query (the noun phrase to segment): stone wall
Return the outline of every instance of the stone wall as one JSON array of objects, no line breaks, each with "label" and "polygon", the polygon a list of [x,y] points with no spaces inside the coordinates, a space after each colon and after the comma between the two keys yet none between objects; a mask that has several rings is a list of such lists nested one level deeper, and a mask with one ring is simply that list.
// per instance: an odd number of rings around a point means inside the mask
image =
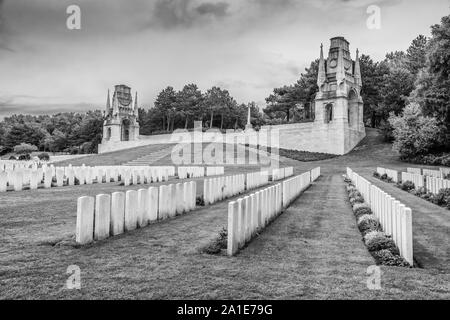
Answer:
[{"label": "stone wall", "polygon": [[[351,128],[344,122],[321,123],[316,121],[309,123],[300,123],[271,126],[266,126],[262,127],[263,131],[267,132],[267,136],[278,137],[277,141],[272,140],[272,145],[277,146],[279,142],[280,148],[302,151],[326,153],[341,155],[348,153],[365,137],[365,131],[357,128]],[[256,131],[240,131],[228,130],[226,135],[217,132],[209,132],[205,133],[197,132],[189,132],[181,130],[172,134],[168,134],[148,136],[140,136],[138,140],[134,141],[108,142],[99,145],[99,153],[103,153],[153,144],[166,144],[177,143],[183,141],[193,141],[194,135],[201,136],[201,141],[206,143],[215,142],[235,141],[238,143],[248,143],[249,139],[255,141]],[[256,143],[269,146],[270,142],[265,142],[265,139],[261,139]]]}]

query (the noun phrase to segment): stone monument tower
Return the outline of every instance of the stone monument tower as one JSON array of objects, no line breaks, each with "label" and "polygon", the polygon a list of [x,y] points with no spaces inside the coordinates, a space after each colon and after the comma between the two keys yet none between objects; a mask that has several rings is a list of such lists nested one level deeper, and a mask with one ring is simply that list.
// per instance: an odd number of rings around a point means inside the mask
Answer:
[{"label": "stone monument tower", "polygon": [[358,49],[356,52],[356,57],[354,62],[351,58],[349,47],[349,42],[342,37],[336,37],[331,39],[331,43],[327,60],[324,59],[323,48],[321,45],[318,78],[317,82],[319,89],[315,99],[315,119],[314,126],[323,132],[327,132],[328,139],[333,139],[332,143],[338,145],[340,150],[339,154],[345,154],[355,147],[365,136],[365,129],[363,119],[363,101],[361,95],[362,84]]},{"label": "stone monument tower", "polygon": [[112,100],[112,105],[111,105],[109,89],[108,92],[105,114],[105,119],[103,127],[103,135],[102,144],[106,144],[123,141],[135,141],[139,139],[139,125],[137,120],[138,116],[137,91],[134,102],[134,107],[130,87],[123,85],[116,85]]}]

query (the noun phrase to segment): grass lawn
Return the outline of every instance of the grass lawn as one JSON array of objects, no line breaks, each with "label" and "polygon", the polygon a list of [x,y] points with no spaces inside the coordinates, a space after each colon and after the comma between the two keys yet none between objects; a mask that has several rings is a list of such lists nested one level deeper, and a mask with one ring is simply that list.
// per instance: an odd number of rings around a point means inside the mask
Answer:
[{"label": "grass lawn", "polygon": [[[0,194],[0,240],[2,244],[0,259],[0,298],[5,299],[174,299],[178,298],[193,299],[383,299],[450,299],[449,231],[449,216],[442,213],[440,208],[371,177],[376,166],[403,170],[407,165],[399,161],[388,144],[381,143],[377,132],[369,130],[367,139],[353,152],[345,156],[309,163],[281,157],[282,166],[294,165],[297,174],[321,165],[323,176],[301,196],[276,220],[235,257],[200,253],[200,249],[215,239],[220,231],[227,223],[227,200],[148,227],[81,248],[74,247],[71,243],[75,228],[76,200],[78,196],[141,188],[141,186],[123,188],[115,184],[70,187],[6,193]],[[382,266],[381,291],[367,290],[367,268],[375,263],[363,243],[348,202],[342,175],[347,165],[390,193],[413,209],[414,253],[423,268],[410,269]],[[89,157],[75,160],[88,165],[119,164],[130,160],[132,151],[135,158],[152,151],[150,147],[146,151],[138,150]],[[78,265],[81,269],[81,290],[67,290],[64,286],[69,275],[65,272],[69,265]],[[254,171],[257,167],[228,166],[225,173]],[[170,159],[169,155],[155,165],[168,165]],[[200,194],[203,186],[199,182],[198,189]]]}]

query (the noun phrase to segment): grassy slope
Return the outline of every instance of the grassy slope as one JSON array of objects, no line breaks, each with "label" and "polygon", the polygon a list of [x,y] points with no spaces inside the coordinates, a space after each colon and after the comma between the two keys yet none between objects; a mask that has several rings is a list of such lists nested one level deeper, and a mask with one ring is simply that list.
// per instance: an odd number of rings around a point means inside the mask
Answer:
[{"label": "grassy slope", "polygon": [[[65,243],[55,246],[50,244],[72,237],[75,226],[75,197],[125,189],[113,184],[0,194],[0,218],[1,240],[0,268],[1,298],[189,298],[272,298],[276,299],[379,298],[397,299],[406,298],[449,298],[448,278],[449,268],[447,261],[449,248],[445,226],[449,219],[441,209],[420,199],[410,199],[407,193],[398,196],[414,209],[415,253],[426,269],[412,269],[382,267],[382,291],[369,291],[366,287],[366,268],[375,263],[361,241],[344,189],[344,185],[340,176],[348,165],[369,178],[376,165],[403,169],[406,165],[397,161],[389,146],[380,143],[375,132],[371,131],[368,140],[348,156],[312,163],[302,163],[285,159],[283,165],[295,164],[297,174],[320,164],[324,177],[314,185],[256,239],[236,257],[212,256],[198,253],[199,248],[215,238],[219,230],[227,224],[226,210],[228,201],[200,209],[183,216],[82,248],[75,248]],[[80,266],[82,274],[82,291],[71,291],[64,289],[67,267],[73,264]],[[238,166],[227,168],[227,173],[249,171],[250,169]],[[397,197],[402,190],[384,188]],[[168,159],[162,159],[160,164],[167,164]]]},{"label": "grassy slope", "polygon": [[133,148],[122,151],[118,151],[96,155],[89,155],[84,157],[58,162],[55,163],[56,166],[67,166],[71,164],[75,166],[81,166],[83,163],[87,166],[106,165],[120,165],[126,162],[137,159],[141,157],[168,147],[168,145],[149,145],[147,146]]}]

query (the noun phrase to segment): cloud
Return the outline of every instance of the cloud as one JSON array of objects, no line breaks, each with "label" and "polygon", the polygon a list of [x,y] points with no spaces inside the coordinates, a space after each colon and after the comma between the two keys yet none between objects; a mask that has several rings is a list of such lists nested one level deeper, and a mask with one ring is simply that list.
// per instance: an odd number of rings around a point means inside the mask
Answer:
[{"label": "cloud", "polygon": [[204,15],[209,14],[218,17],[223,17],[227,15],[227,9],[229,8],[229,4],[225,2],[220,2],[218,3],[204,3],[200,5],[196,8],[196,10],[199,14]]},{"label": "cloud", "polygon": [[211,23],[227,16],[228,14],[229,3],[223,2],[199,2],[192,0],[158,0],[154,6],[152,18],[149,25],[151,27],[157,27],[167,29],[187,28],[203,24],[208,22]]}]

